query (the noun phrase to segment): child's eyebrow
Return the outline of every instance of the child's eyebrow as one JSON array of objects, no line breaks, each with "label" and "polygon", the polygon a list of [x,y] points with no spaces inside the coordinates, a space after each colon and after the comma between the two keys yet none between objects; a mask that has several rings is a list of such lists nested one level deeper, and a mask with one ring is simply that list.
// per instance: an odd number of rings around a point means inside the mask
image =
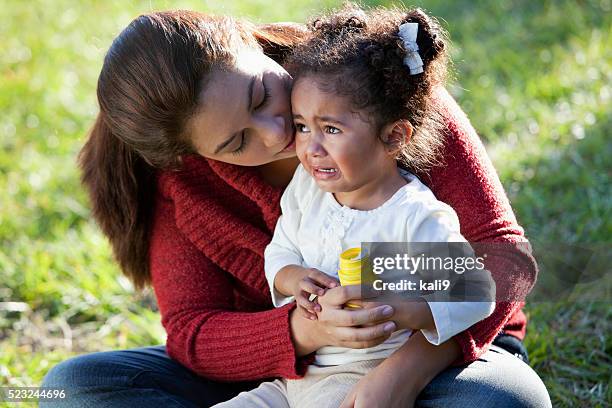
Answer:
[{"label": "child's eyebrow", "polygon": [[320,121],[325,122],[335,123],[341,125],[345,125],[345,123],[335,118],[327,116],[317,116],[314,118]]},{"label": "child's eyebrow", "polygon": [[[324,122],[333,123],[340,125],[347,126],[345,123],[335,118],[328,116],[315,116],[314,119],[318,121]],[[302,115],[298,114],[293,114],[293,119],[304,119]]]}]

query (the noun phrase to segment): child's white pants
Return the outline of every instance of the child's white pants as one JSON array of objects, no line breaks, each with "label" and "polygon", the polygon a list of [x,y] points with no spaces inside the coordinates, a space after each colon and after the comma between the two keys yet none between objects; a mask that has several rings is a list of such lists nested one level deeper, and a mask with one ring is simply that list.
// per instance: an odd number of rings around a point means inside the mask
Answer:
[{"label": "child's white pants", "polygon": [[265,382],[255,389],[241,393],[229,401],[215,405],[216,408],[241,408],[245,407],[278,408],[337,408],[355,385],[369,372],[384,360],[376,359],[335,366],[322,367],[311,365],[303,379],[294,380],[278,379],[271,382]]}]

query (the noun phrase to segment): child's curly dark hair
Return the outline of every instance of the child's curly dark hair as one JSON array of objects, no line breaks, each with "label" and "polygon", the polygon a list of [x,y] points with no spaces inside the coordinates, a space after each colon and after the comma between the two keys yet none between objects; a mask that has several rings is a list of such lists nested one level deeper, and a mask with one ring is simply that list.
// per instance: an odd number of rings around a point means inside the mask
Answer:
[{"label": "child's curly dark hair", "polygon": [[[447,70],[447,35],[435,18],[428,16],[422,9],[378,8],[365,11],[353,3],[346,3],[341,9],[333,11],[310,22],[308,26],[310,34],[307,40],[295,49],[287,62],[289,70],[296,80],[303,76],[316,75],[316,82],[322,91],[348,97],[354,109],[367,112],[370,120],[379,132],[384,125],[403,119],[407,120],[413,125],[413,134],[409,142],[402,149],[398,160],[412,170],[422,172],[438,161],[434,158],[441,141],[441,119],[431,99],[433,87],[444,82]],[[423,64],[424,73],[412,75],[403,61],[407,53],[399,34],[399,25],[409,22],[418,24],[417,44]]]}]

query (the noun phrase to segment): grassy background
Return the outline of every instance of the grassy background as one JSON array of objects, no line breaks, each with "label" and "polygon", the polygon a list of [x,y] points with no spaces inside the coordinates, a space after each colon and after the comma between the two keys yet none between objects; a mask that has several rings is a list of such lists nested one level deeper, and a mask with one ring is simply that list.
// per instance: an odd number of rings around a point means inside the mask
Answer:
[{"label": "grassy background", "polygon": [[[0,37],[3,41],[0,57],[0,282],[0,386],[38,385],[49,367],[77,353],[159,344],[165,341],[152,293],[135,294],[112,260],[108,244],[90,218],[88,202],[78,181],[75,158],[96,112],[95,87],[103,56],[113,37],[139,13],[168,8],[185,8],[244,16],[261,22],[302,20],[336,1],[288,0],[233,1],[221,6],[209,1],[30,1],[8,0],[0,8]],[[456,78],[449,87],[486,143],[519,219],[533,242],[593,243],[610,242],[612,196],[610,187],[612,144],[610,140],[612,84],[612,24],[611,0],[547,1],[510,0],[485,2],[435,0],[414,2],[441,18],[452,36]],[[583,298],[579,301],[534,302],[525,307],[530,319],[526,342],[534,366],[549,388],[554,406],[609,406],[612,399],[611,316],[610,303]]]}]

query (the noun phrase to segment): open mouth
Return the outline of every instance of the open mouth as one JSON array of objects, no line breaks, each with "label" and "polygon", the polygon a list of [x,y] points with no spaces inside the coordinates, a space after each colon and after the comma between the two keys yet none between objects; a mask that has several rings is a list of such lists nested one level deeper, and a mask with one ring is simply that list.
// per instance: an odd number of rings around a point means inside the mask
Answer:
[{"label": "open mouth", "polygon": [[333,167],[313,167],[313,175],[315,179],[322,180],[331,180],[336,178],[339,177],[339,171],[337,168]]}]

